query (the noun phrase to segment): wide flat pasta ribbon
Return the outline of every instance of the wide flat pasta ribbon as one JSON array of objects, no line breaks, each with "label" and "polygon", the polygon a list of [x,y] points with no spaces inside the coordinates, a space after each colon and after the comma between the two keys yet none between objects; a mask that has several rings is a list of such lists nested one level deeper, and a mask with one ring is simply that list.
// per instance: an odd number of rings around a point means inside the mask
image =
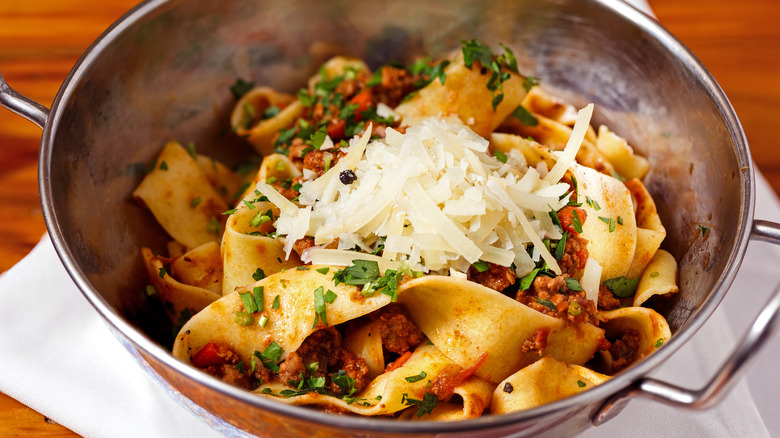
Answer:
[{"label": "wide flat pasta ribbon", "polygon": [[[284,397],[282,391],[291,390],[289,386],[276,382],[262,385],[252,392],[289,404],[298,405],[311,405],[336,407],[365,416],[390,415],[413,406],[406,399],[424,400],[428,384],[441,372],[453,366],[453,362],[440,352],[434,345],[424,344],[417,347],[409,359],[400,367],[392,371],[383,373],[369,383],[365,388],[355,395],[354,401],[312,392],[290,397]],[[445,416],[449,419],[461,419],[478,417],[490,402],[491,393],[494,385],[476,376],[472,376],[456,387],[454,393],[461,396],[463,403],[459,410],[455,404],[446,407],[444,412],[434,410],[433,414],[438,417]],[[414,381],[406,378],[416,378],[424,374],[427,377]],[[407,417],[417,417],[413,408]],[[422,415],[420,419],[433,419],[427,415]]]},{"label": "wide flat pasta ribbon", "polygon": [[167,315],[174,324],[181,324],[180,319],[186,320],[190,316],[199,312],[213,302],[219,299],[220,295],[206,288],[182,283],[167,272],[165,266],[167,259],[155,256],[149,248],[142,248],[141,251],[148,277],[163,303]]},{"label": "wide flat pasta ribbon", "polygon": [[522,369],[498,384],[493,394],[491,406],[491,414],[502,414],[526,410],[562,399],[580,393],[606,381],[610,377],[576,365],[568,365],[551,357],[545,357]]},{"label": "wide flat pasta ribbon", "polygon": [[[315,326],[315,317],[320,316],[315,309],[315,292],[321,287],[320,293],[332,292],[337,296],[333,302],[324,306],[328,326],[334,326],[372,312],[390,303],[390,297],[378,292],[372,297],[363,297],[356,287],[341,283],[337,286],[333,281],[333,274],[337,268],[328,268],[330,273],[324,274],[317,271],[322,266],[308,266],[301,269],[289,269],[267,277],[257,282],[239,288],[211,304],[192,318],[181,330],[174,343],[173,356],[189,364],[192,356],[210,341],[226,345],[248,363],[255,350],[262,351],[274,341],[283,348],[282,360],[289,353],[296,350],[311,333],[326,326],[320,320]],[[252,293],[255,298],[258,288],[263,288],[263,310],[252,315],[252,320],[247,326],[236,323],[236,313],[247,311],[239,293]],[[268,319],[265,327],[259,323],[262,315]],[[278,297],[278,306],[274,308],[274,302]]]},{"label": "wide flat pasta ribbon", "polygon": [[482,356],[487,356],[475,372],[477,376],[496,383],[540,358],[539,353],[534,351],[522,352],[523,342],[533,337],[535,330],[549,330],[546,353],[566,362],[583,364],[593,356],[603,335],[603,330],[589,324],[567,325],[561,320],[536,311],[502,294],[479,284],[458,278],[441,276],[427,276],[405,282],[401,287],[398,301],[405,306],[418,326],[447,357],[465,369],[477,364]]},{"label": "wide flat pasta ribbon", "polygon": [[255,202],[253,210],[245,206],[238,209],[228,219],[222,242],[222,251],[224,263],[224,276],[222,282],[222,295],[230,294],[237,287],[246,285],[258,281],[252,276],[257,274],[257,270],[261,269],[264,275],[270,275],[279,272],[284,269],[291,269],[302,264],[298,257],[293,253],[288,259],[281,242],[274,238],[261,234],[272,230],[271,221],[266,222],[257,227],[251,225],[252,219],[257,215],[271,210],[273,215],[278,216],[278,209],[269,202]]},{"label": "wide flat pasta ribbon", "polygon": [[504,95],[503,99],[494,110],[492,104],[493,100],[490,89],[486,86],[491,76],[480,72],[480,66],[475,62],[471,68],[466,67],[461,56],[444,69],[446,80],[443,85],[439,80],[434,80],[419,91],[417,95],[395,108],[395,112],[401,116],[403,124],[410,125],[416,120],[428,117],[455,115],[472,130],[481,136],[486,137],[518,106],[526,94],[522,77],[514,73],[508,73],[511,77],[501,84]]},{"label": "wide flat pasta ribbon", "polygon": [[211,241],[218,242],[222,234],[224,218],[221,213],[227,210],[227,206],[220,195],[212,186],[200,167],[196,158],[190,155],[178,142],[170,141],[157,158],[154,168],[143,180],[133,193],[135,199],[149,208],[158,222],[173,239],[190,249]]}]

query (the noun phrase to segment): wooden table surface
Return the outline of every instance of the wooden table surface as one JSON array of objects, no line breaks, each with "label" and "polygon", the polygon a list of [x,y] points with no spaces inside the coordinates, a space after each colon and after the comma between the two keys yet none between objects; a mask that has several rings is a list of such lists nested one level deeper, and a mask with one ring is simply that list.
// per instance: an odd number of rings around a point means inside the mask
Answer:
[{"label": "wooden table surface", "polygon": [[[711,72],[729,97],[745,129],[754,160],[776,192],[780,193],[780,27],[780,2],[776,0],[745,0],[736,3],[731,0],[649,0],[661,23],[686,44]],[[81,54],[104,29],[135,4],[135,0],[116,0],[109,2],[94,0],[3,0],[0,4],[0,69],[9,85],[21,93],[48,107],[68,72]],[[0,272],[7,270],[29,252],[45,231],[37,190],[37,157],[41,131],[36,126],[0,108]],[[75,436],[72,432],[0,392],[0,436]]]}]

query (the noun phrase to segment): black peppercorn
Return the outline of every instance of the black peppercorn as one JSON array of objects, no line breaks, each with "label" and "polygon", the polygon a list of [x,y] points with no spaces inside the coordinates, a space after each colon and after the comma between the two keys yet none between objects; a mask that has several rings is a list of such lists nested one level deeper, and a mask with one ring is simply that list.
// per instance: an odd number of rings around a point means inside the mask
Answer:
[{"label": "black peppercorn", "polygon": [[512,385],[508,382],[506,382],[504,386],[503,391],[507,393],[512,393],[514,389]]},{"label": "black peppercorn", "polygon": [[348,169],[343,171],[339,173],[339,178],[342,183],[346,185],[352,184],[357,178],[356,174],[352,170]]}]

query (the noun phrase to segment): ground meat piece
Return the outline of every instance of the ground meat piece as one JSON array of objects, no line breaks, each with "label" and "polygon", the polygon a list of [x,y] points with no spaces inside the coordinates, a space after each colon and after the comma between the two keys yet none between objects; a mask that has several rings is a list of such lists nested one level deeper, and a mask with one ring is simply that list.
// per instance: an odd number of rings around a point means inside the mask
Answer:
[{"label": "ground meat piece", "polygon": [[[250,381],[249,376],[233,365],[222,365],[220,366],[211,367],[205,371],[220,378],[224,382],[239,387],[249,389],[250,387]],[[211,368],[218,368],[219,369],[213,369]]]},{"label": "ground meat piece", "polygon": [[573,324],[586,322],[598,326],[598,321],[595,317],[597,310],[596,304],[592,301],[588,300],[584,291],[570,291],[565,282],[566,276],[549,277],[540,275],[536,277],[530,288],[526,291],[517,291],[516,300],[538,311]]},{"label": "ground meat piece", "polygon": [[287,383],[291,381],[299,381],[306,371],[304,362],[300,355],[296,352],[291,352],[287,357],[285,361],[279,365],[279,380],[282,382]]},{"label": "ground meat piece", "polygon": [[333,95],[341,93],[346,101],[364,89],[366,84],[372,75],[366,70],[360,70],[355,73],[354,79],[348,80],[344,80],[338,84]]},{"label": "ground meat piece", "polygon": [[[354,380],[353,388],[356,392],[361,390],[366,384],[369,371],[366,360],[344,349],[341,349],[336,352],[338,368],[345,371],[347,376]],[[348,395],[349,391],[345,388],[345,391],[334,382],[330,382],[330,387],[333,392],[338,395]]]},{"label": "ground meat piece", "polygon": [[612,357],[612,371],[617,372],[621,371],[638,359],[637,353],[640,343],[640,338],[639,334],[636,330],[630,329],[621,335],[619,339],[612,341],[609,351]]},{"label": "ground meat piece", "polygon": [[607,287],[602,284],[599,288],[598,303],[598,308],[601,310],[612,310],[621,307],[621,302],[611,293]]},{"label": "ground meat piece", "polygon": [[303,159],[304,155],[303,151],[309,146],[305,144],[301,138],[294,138],[289,146],[288,152],[288,156],[291,161],[295,164],[299,171],[303,171]]},{"label": "ground meat piece", "polygon": [[[308,337],[297,350],[289,354],[286,360],[280,365],[279,378],[284,384],[293,381],[299,381],[303,378],[312,377],[327,377],[327,384],[335,393],[340,394],[340,388],[330,380],[332,375],[340,370],[344,370],[347,376],[354,379],[354,387],[357,392],[365,386],[369,370],[366,361],[348,351],[341,346],[341,333],[332,326],[315,332]],[[317,363],[316,370],[312,372],[307,369],[307,365]]]},{"label": "ground meat piece", "polygon": [[252,383],[250,377],[243,366],[239,365],[241,361],[240,357],[225,344],[210,342],[203,347],[193,356],[192,361],[193,365],[229,384],[243,388],[251,389]]},{"label": "ground meat piece", "polygon": [[330,151],[312,150],[307,153],[303,159],[303,167],[312,171],[318,176],[320,176],[325,173],[326,163],[328,168],[332,168],[338,161],[341,158],[346,154],[340,151]]},{"label": "ground meat piece", "polygon": [[468,280],[481,284],[487,287],[500,292],[506,288],[514,284],[516,280],[515,272],[511,268],[487,262],[489,269],[482,272],[478,271],[473,265],[469,268],[467,275]]},{"label": "ground meat piece", "polygon": [[571,236],[579,236],[579,232],[575,228],[573,217],[575,211],[580,224],[584,224],[587,218],[587,215],[584,209],[572,206],[567,206],[558,211],[558,217],[561,223],[561,228]]},{"label": "ground meat piece", "polygon": [[547,337],[549,333],[549,328],[544,328],[535,330],[531,338],[525,340],[520,350],[525,353],[535,351],[541,356],[546,348],[547,346]]},{"label": "ground meat piece", "polygon": [[578,270],[584,269],[589,254],[586,246],[588,241],[578,236],[573,235],[568,237],[565,243],[564,255],[559,262],[559,265],[563,272],[571,275]]},{"label": "ground meat piece", "polygon": [[540,275],[533,280],[532,287],[536,292],[537,298],[542,299],[549,299],[556,294],[562,289],[566,287],[565,282],[565,277],[561,276],[551,277]]},{"label": "ground meat piece", "polygon": [[388,351],[393,353],[402,354],[423,341],[424,337],[422,332],[408,317],[402,307],[396,305],[392,305],[384,308],[379,320],[383,347]]},{"label": "ground meat piece", "polygon": [[381,83],[373,87],[374,95],[377,102],[381,102],[393,108],[397,106],[405,96],[415,90],[415,82],[420,79],[419,76],[415,76],[406,70],[390,66],[383,66],[381,73],[382,76]]}]

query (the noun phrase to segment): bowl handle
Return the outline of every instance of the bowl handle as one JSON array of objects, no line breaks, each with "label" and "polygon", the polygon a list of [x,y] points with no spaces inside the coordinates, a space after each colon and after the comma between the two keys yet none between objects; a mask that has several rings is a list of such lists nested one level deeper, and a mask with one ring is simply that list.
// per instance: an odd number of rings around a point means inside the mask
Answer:
[{"label": "bowl handle", "polygon": [[7,85],[1,72],[0,73],[0,105],[21,116],[29,120],[38,126],[43,130],[49,115],[49,109],[42,105],[20,94]]},{"label": "bowl handle", "polygon": [[[631,398],[639,395],[670,405],[692,409],[706,409],[718,403],[738,381],[746,367],[777,329],[780,321],[780,285],[778,285],[773,294],[756,318],[736,349],[728,358],[712,378],[703,388],[692,390],[650,378],[641,378],[625,389],[612,396],[597,410],[592,418],[592,423],[597,426],[609,420],[618,414]],[[751,232],[751,239],[780,244],[780,224],[766,221],[755,220]]]}]

